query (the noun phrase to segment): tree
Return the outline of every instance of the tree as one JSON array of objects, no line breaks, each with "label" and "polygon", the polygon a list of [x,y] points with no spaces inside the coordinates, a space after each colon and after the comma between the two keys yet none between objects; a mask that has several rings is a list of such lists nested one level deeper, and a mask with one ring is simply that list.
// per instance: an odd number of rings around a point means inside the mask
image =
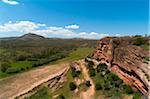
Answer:
[{"label": "tree", "polygon": [[91,77],[95,76],[96,74],[95,69],[93,68],[91,69],[89,69],[89,73]]},{"label": "tree", "polygon": [[101,84],[100,83],[96,83],[95,86],[96,90],[101,90],[102,88]]},{"label": "tree", "polygon": [[128,94],[132,94],[133,92],[132,88],[128,85],[123,85],[123,87],[124,91]]},{"label": "tree", "polygon": [[94,63],[91,61],[89,61],[87,66],[89,70],[90,69],[93,68]]},{"label": "tree", "polygon": [[86,81],[85,84],[87,87],[90,87],[91,85],[90,81]]},{"label": "tree", "polygon": [[59,98],[60,99],[65,99],[65,98],[62,93],[61,95],[60,93]]},{"label": "tree", "polygon": [[13,67],[9,68],[5,71],[10,74],[13,73],[18,73],[20,71],[16,69],[18,68],[11,68]]},{"label": "tree", "polygon": [[7,63],[2,63],[0,67],[0,69],[2,72],[6,72],[6,70],[11,66]]},{"label": "tree", "polygon": [[145,38],[139,37],[137,38],[133,41],[133,45],[137,45],[138,46],[143,45],[147,42],[143,39]]},{"label": "tree", "polygon": [[71,82],[70,81],[69,86],[70,90],[72,91],[76,89],[77,87],[75,83]]},{"label": "tree", "polygon": [[133,96],[133,99],[141,99],[142,94],[140,92],[136,92]]},{"label": "tree", "polygon": [[81,71],[74,69],[76,68],[71,68],[71,74],[73,78],[75,77],[79,77],[79,76],[81,73]]},{"label": "tree", "polygon": [[111,76],[112,80],[117,81],[121,79],[116,75],[117,74],[112,73],[111,72]]}]

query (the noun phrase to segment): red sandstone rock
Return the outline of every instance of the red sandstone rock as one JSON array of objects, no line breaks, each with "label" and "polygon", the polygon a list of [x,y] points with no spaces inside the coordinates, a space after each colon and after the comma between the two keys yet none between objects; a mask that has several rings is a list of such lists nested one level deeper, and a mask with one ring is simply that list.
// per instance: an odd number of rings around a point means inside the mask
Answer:
[{"label": "red sandstone rock", "polygon": [[147,57],[149,57],[149,53],[141,47],[133,45],[132,45],[131,41],[136,38],[132,37],[117,37],[119,38],[113,37],[108,37],[104,38],[99,41],[98,41],[96,50],[94,54],[93,53],[93,58],[97,60],[99,62],[105,63],[108,65],[108,69],[113,72],[117,74],[124,82],[125,83],[129,85],[134,89],[136,89],[143,93],[145,95],[150,95],[150,62],[145,62],[144,58]]}]

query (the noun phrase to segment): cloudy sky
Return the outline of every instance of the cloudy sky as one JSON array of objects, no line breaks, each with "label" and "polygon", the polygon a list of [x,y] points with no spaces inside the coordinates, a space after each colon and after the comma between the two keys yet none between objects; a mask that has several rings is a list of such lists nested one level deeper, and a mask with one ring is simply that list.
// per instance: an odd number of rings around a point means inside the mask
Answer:
[{"label": "cloudy sky", "polygon": [[46,37],[69,38],[73,38],[77,37],[86,38],[98,39],[107,36],[112,36],[135,35],[144,35],[148,33],[148,17],[149,17],[148,13],[149,7],[148,8],[149,0],[0,0],[0,37],[19,36],[29,32],[45,36]]}]

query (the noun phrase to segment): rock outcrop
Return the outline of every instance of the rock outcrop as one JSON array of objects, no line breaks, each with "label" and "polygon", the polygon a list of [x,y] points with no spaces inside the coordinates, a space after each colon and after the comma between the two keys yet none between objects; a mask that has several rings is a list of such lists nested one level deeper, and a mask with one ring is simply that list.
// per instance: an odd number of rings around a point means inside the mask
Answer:
[{"label": "rock outcrop", "polygon": [[69,69],[69,68],[65,70],[60,74],[59,75],[52,77],[54,78],[51,78],[48,80],[44,82],[39,85],[38,85],[32,89],[22,94],[20,94],[20,95],[15,97],[15,98],[20,99],[24,99],[31,96],[31,95],[35,94],[38,90],[44,86],[48,86],[49,90],[50,88],[52,93],[53,92],[57,90],[63,86],[63,85],[67,80],[67,76],[66,76]]},{"label": "rock outcrop", "polygon": [[108,37],[104,38],[99,41],[98,41],[96,50],[93,55],[92,58],[100,63],[104,63],[108,65],[108,69],[118,75],[124,82],[125,83],[131,86],[134,90],[138,90],[147,96],[150,95],[150,62],[145,62],[145,58],[148,57],[149,57],[149,52],[143,49],[142,47],[133,45],[131,42],[131,41],[136,38],[133,37]]}]

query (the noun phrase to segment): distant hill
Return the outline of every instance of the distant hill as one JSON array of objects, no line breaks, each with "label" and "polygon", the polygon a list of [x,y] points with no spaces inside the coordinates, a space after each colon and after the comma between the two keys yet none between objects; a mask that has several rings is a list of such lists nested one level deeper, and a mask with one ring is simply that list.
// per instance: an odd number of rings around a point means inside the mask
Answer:
[{"label": "distant hill", "polygon": [[36,34],[30,33],[24,35],[20,37],[19,38],[19,39],[24,40],[38,40],[46,38],[44,37]]}]

